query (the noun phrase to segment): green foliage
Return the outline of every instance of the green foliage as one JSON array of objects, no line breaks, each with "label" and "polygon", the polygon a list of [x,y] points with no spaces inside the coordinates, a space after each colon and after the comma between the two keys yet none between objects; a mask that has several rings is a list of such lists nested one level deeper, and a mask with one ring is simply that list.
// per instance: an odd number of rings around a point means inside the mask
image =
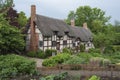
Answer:
[{"label": "green foliage", "polygon": [[87,61],[83,58],[76,56],[72,56],[72,58],[64,62],[63,64],[74,64],[72,65],[77,64],[85,64],[86,62]]},{"label": "green foliage", "polygon": [[51,75],[44,77],[40,78],[40,80],[65,80],[65,79],[68,75],[68,73],[67,72],[63,72],[65,73],[61,73],[56,75]]},{"label": "green foliage", "polygon": [[105,54],[109,54],[112,55],[113,53],[120,52],[120,46],[118,45],[110,45],[106,47],[104,51]]},{"label": "green foliage", "polygon": [[108,59],[103,59],[103,66],[107,66],[112,63],[111,62],[109,59]]},{"label": "green foliage", "polygon": [[95,35],[94,36],[93,42],[96,48],[100,48],[101,52],[103,52],[105,47],[113,43],[111,41],[112,38],[107,35],[103,33],[97,33],[99,34]]},{"label": "green foliage", "polygon": [[31,51],[27,53],[27,56],[32,57],[37,57],[37,55],[35,51]]},{"label": "green foliage", "polygon": [[46,59],[44,51],[42,50],[38,50],[36,54],[36,57],[44,59],[45,57]]},{"label": "green foliage", "polygon": [[41,59],[47,58],[52,56],[52,52],[53,53],[57,54],[57,51],[52,49],[46,49],[45,52],[41,50],[39,50],[36,52],[32,51],[27,53],[27,56],[32,57],[43,58]]},{"label": "green foliage", "polygon": [[50,59],[45,59],[42,64],[44,66],[50,66],[48,67],[52,66],[56,66],[57,64],[61,64],[71,58],[70,55],[71,54],[62,53],[60,54],[56,54],[58,55],[48,58]]},{"label": "green foliage", "polygon": [[81,6],[77,8],[76,12],[72,11],[70,11],[69,15],[68,13],[68,17],[66,21],[66,22],[70,24],[71,16],[75,15],[74,16],[74,18],[77,26],[82,26],[84,22],[87,22],[89,28],[93,31],[95,31],[95,29],[100,27],[102,26],[97,25],[99,26],[95,26],[93,29],[92,23],[99,23],[103,25],[107,22],[109,21],[110,17],[105,16],[105,12],[98,8],[92,8],[89,6]]},{"label": "green foliage", "polygon": [[110,55],[114,53],[115,52],[112,46],[107,46],[104,51],[105,54],[110,54]]},{"label": "green foliage", "polygon": [[72,54],[72,50],[71,49],[66,47],[67,48],[63,48],[62,52],[65,53]]},{"label": "green foliage", "polygon": [[92,54],[86,53],[79,53],[77,56],[84,59],[86,63],[87,63],[92,56],[90,55]]},{"label": "green foliage", "polygon": [[80,44],[80,52],[84,52],[85,50],[85,45],[84,44]]},{"label": "green foliage", "polygon": [[94,48],[92,48],[87,51],[90,53],[100,53],[100,49]]},{"label": "green foliage", "polygon": [[100,80],[100,77],[98,77],[95,75],[94,75],[88,80]]},{"label": "green foliage", "polygon": [[11,7],[13,7],[13,0],[0,0],[0,12],[4,12],[6,10]]},{"label": "green foliage", "polygon": [[52,56],[52,52],[53,53],[57,54],[57,50],[51,49],[46,49],[45,52],[45,56],[46,58]]},{"label": "green foliage", "polygon": [[88,53],[93,57],[102,57],[104,56],[100,53]]},{"label": "green foliage", "polygon": [[73,19],[75,19],[75,12],[74,11],[70,11],[66,20],[66,23],[70,25],[71,23],[69,22]]},{"label": "green foliage", "polygon": [[1,16],[0,21],[0,53],[5,53],[16,52],[16,53],[20,52],[24,49],[25,43],[23,37],[23,36],[20,31],[19,29],[18,31],[18,29],[11,26],[9,24],[4,18],[2,14],[0,14],[0,18]]},{"label": "green foliage", "polygon": [[22,75],[25,74],[34,74],[35,70],[35,62],[26,58],[24,58],[24,57],[12,54],[10,55],[1,55],[0,58],[0,79],[5,78],[16,76],[22,74]]},{"label": "green foliage", "polygon": [[19,24],[20,24],[21,27],[23,27],[27,24],[28,20],[26,16],[25,17],[25,13],[21,11],[18,16],[18,20],[17,18]]}]

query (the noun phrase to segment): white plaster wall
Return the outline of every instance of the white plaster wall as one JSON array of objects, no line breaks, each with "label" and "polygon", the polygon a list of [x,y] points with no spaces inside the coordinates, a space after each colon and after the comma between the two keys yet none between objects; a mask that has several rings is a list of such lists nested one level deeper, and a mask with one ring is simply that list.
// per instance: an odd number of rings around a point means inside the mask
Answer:
[{"label": "white plaster wall", "polygon": [[56,41],[56,37],[57,39],[56,35],[53,35],[52,38],[53,41]]},{"label": "white plaster wall", "polygon": [[48,43],[49,45],[47,46],[51,46],[52,44],[51,40],[50,42],[49,40]]},{"label": "white plaster wall", "polygon": [[63,40],[67,40],[67,35],[65,35],[64,37],[63,35]]},{"label": "white plaster wall", "polygon": [[44,46],[47,46],[47,41],[44,41]]}]

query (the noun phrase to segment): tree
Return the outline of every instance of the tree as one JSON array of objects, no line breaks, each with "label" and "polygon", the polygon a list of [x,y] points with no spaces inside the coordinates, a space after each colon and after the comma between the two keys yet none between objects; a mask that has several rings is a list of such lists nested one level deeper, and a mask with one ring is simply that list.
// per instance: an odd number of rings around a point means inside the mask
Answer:
[{"label": "tree", "polygon": [[13,0],[0,0],[0,11],[1,13],[4,12],[14,5],[13,2]]},{"label": "tree", "polygon": [[75,12],[74,11],[70,11],[70,12],[67,19],[66,18],[66,23],[70,25],[71,23],[69,22],[73,19],[75,19]]},{"label": "tree", "polygon": [[113,28],[115,34],[115,38],[114,43],[116,45],[120,45],[120,22],[119,21],[115,21],[115,24]]},{"label": "tree", "polygon": [[7,21],[6,20],[3,16],[3,14],[0,14],[0,53],[4,53],[2,54],[14,52],[18,53],[22,51],[23,50],[25,45],[24,41],[23,36],[20,31],[21,30],[19,30],[16,28],[8,24],[10,23]]},{"label": "tree", "polygon": [[[76,12],[73,14],[75,14],[75,18],[74,16],[75,20],[76,26],[82,26],[84,22],[87,22],[89,28],[93,31],[95,30],[92,28],[92,23],[95,21],[101,21],[101,24],[104,25],[109,21],[110,17],[106,17],[105,14],[105,12],[98,8],[92,8],[89,6],[79,6],[81,7],[77,8]],[[70,16],[69,15],[72,14],[70,13],[75,11],[71,11],[68,15],[67,21],[66,19],[67,23],[70,23]]]},{"label": "tree", "polygon": [[12,26],[16,26],[14,27],[20,28],[20,26],[17,20],[18,18],[18,14],[16,10],[15,11],[12,7],[10,8],[9,9],[6,13],[5,17],[8,22],[9,20],[9,24]]},{"label": "tree", "polygon": [[27,17],[26,17],[24,12],[21,11],[18,16],[18,19],[17,19],[20,26],[20,27],[24,27],[27,23],[28,21]]}]

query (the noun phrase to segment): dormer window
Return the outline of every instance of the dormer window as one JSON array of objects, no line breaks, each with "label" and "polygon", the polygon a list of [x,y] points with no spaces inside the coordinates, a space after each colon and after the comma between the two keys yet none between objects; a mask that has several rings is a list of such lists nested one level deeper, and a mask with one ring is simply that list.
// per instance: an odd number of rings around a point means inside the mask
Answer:
[{"label": "dormer window", "polygon": [[58,31],[54,31],[54,35],[57,35],[58,33]]},{"label": "dormer window", "polygon": [[65,35],[68,35],[69,32],[65,32]]}]

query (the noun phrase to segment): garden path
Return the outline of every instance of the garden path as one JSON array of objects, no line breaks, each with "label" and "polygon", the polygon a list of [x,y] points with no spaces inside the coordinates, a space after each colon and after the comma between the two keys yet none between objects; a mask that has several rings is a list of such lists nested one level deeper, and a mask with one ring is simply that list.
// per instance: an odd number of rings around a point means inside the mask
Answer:
[{"label": "garden path", "polygon": [[38,68],[42,67],[42,65],[43,59],[35,58],[29,58],[31,59],[35,61],[36,61],[36,66],[37,68],[40,67]]}]

